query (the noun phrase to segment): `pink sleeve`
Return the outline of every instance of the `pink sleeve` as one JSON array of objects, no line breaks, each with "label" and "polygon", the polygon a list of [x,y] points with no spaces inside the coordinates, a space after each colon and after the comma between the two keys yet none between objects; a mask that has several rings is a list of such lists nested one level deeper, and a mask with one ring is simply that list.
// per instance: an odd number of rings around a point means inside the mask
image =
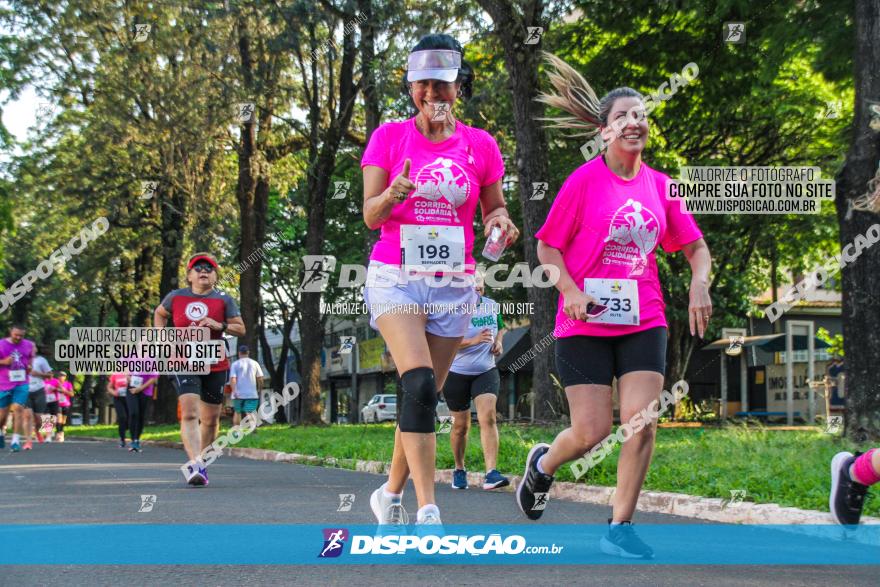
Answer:
[{"label": "pink sleeve", "polygon": [[685,245],[700,239],[703,235],[698,227],[694,218],[691,214],[682,212],[680,202],[666,199],[666,182],[670,179],[665,174],[659,174],[658,189],[661,189],[660,198],[665,201],[666,221],[666,229],[660,244],[666,252],[677,252]]},{"label": "pink sleeve", "polygon": [[564,251],[576,233],[581,222],[581,205],[583,190],[573,179],[573,174],[565,182],[554,200],[544,224],[534,237],[554,248]]},{"label": "pink sleeve", "polygon": [[503,177],[505,172],[505,169],[501,153],[496,141],[489,133],[481,130],[482,140],[481,146],[483,162],[483,172],[481,180],[481,186],[486,186],[491,185]]},{"label": "pink sleeve", "polygon": [[387,137],[387,132],[388,124],[383,124],[376,129],[371,136],[367,146],[364,151],[361,162],[361,168],[369,165],[379,167],[391,174],[391,166],[389,158],[389,145]]}]

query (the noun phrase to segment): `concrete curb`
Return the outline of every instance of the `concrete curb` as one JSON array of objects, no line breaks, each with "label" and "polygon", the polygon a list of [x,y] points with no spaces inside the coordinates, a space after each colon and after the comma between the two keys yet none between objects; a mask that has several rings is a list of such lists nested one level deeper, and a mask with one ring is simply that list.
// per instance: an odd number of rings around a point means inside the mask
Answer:
[{"label": "concrete curb", "polygon": [[[834,524],[829,513],[781,506],[777,504],[759,504],[745,501],[725,506],[720,498],[709,498],[669,492],[642,490],[637,509],[646,512],[668,514],[727,524],[751,524],[793,526],[790,531],[810,534],[815,533],[808,527],[796,528],[797,526]],[[263,449],[235,448],[224,448],[224,455],[248,459],[336,467],[376,474],[385,474],[390,464],[379,461],[340,459]],[[568,482],[555,482],[551,490],[551,498],[576,502],[611,506],[615,488]],[[452,470],[436,470],[435,482],[452,484]],[[183,448],[182,443],[167,441],[142,441],[143,444],[170,448]],[[482,488],[483,474],[471,472],[468,476],[468,486]],[[517,475],[511,475],[511,485],[498,491],[512,492],[522,478]],[[862,517],[862,524],[880,524],[880,517]],[[76,436],[80,440],[108,441],[112,439]],[[861,541],[850,532],[849,540]],[[866,543],[880,545],[880,539]],[[840,527],[842,535],[847,531]]]}]

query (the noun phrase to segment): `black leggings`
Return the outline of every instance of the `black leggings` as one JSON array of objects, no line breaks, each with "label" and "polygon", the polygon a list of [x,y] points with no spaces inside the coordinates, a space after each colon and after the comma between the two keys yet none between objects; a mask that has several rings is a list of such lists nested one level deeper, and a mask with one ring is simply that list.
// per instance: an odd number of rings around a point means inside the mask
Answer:
[{"label": "black leggings", "polygon": [[116,412],[119,436],[120,440],[124,442],[128,425],[128,409],[126,397],[113,397],[113,401]]},{"label": "black leggings", "polygon": [[[64,417],[65,421],[69,415],[70,411],[70,406],[64,407],[59,407],[59,411],[60,415]],[[63,434],[64,428],[64,421],[59,417],[56,424],[56,431]]]},{"label": "black leggings", "polygon": [[128,411],[128,423],[132,440],[139,440],[144,426],[145,411],[148,398],[144,393],[133,394],[129,393],[125,398]]}]

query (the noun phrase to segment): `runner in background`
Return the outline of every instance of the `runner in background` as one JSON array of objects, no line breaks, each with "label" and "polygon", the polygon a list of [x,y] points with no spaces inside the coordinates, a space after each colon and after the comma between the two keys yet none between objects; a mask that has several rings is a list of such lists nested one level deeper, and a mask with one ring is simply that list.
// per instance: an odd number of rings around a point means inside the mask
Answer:
[{"label": "runner in background", "polygon": [[483,484],[483,490],[491,490],[509,485],[509,479],[496,470],[499,441],[496,414],[497,401],[500,388],[500,376],[494,360],[503,352],[502,341],[505,330],[498,303],[485,296],[484,278],[478,271],[475,275],[476,290],[480,297],[476,312],[470,315],[469,326],[451,367],[442,392],[453,418],[450,440],[455,463],[452,485],[452,489],[467,489],[467,476],[464,459],[471,420],[470,406],[472,399],[476,408],[484,457],[486,473]]},{"label": "runner in background", "polygon": [[416,525],[440,525],[440,512],[435,502],[436,408],[441,388],[468,324],[468,309],[477,302],[472,276],[476,265],[473,255],[475,209],[480,205],[486,235],[496,226],[510,245],[519,235],[507,211],[501,185],[505,167],[495,139],[485,131],[462,124],[452,115],[457,99],[470,96],[474,71],[462,58],[462,46],[448,34],[423,36],[409,54],[405,83],[412,102],[418,112],[414,118],[382,124],[372,134],[361,161],[364,181],[363,216],[368,229],[382,231],[371,253],[364,296],[371,313],[370,325],[381,333],[397,367],[403,389],[388,481],[371,494],[371,507],[380,525],[401,525],[407,517],[400,500],[407,479],[412,478],[419,507]]},{"label": "runner in background", "polygon": [[154,387],[159,378],[157,373],[134,373],[129,376],[127,393],[125,399],[128,415],[128,422],[132,441],[129,450],[135,452],[141,452],[140,439],[143,430],[148,402],[153,397]]},{"label": "runner in background", "polygon": [[26,417],[25,418],[25,439],[24,450],[30,450],[32,446],[32,440],[34,436],[41,444],[43,440],[42,428],[44,419],[47,415],[46,408],[45,380],[51,377],[51,367],[44,355],[48,353],[43,345],[38,345],[37,354],[32,363],[32,367],[29,378],[29,392]]},{"label": "runner in background", "polygon": [[[664,382],[667,335],[664,300],[654,252],[659,244],[669,253],[682,250],[691,267],[689,314],[691,335],[703,336],[712,312],[709,285],[711,262],[709,250],[694,219],[666,197],[667,176],[648,167],[641,158],[650,133],[642,95],[628,87],[615,88],[599,101],[587,82],[565,62],[548,54],[547,59],[556,71],[549,75],[558,95],[542,96],[544,102],[567,111],[573,116],[555,120],[558,124],[590,133],[600,132],[608,147],[606,154],[591,160],[574,171],[561,188],[541,229],[536,233],[538,258],[544,266],[554,265],[561,273],[555,287],[560,291],[556,321],[556,362],[570,409],[570,426],[557,435],[551,446],[540,442],[531,448],[516,495],[519,508],[530,519],[537,520],[545,512],[554,475],[562,465],[579,458],[610,434],[613,422],[612,380],[617,379],[620,422],[628,422],[659,400]],[[638,537],[631,522],[653,452],[656,424],[654,419],[621,445],[616,488],[608,532],[600,541],[600,549],[607,554],[630,558],[653,559],[653,550]],[[595,312],[595,305],[606,306],[604,313]]]},{"label": "runner in background", "polygon": [[249,348],[244,344],[238,346],[238,360],[231,364],[229,380],[231,387],[234,413],[233,418],[233,426],[238,425],[243,417],[250,413],[256,412],[259,405],[259,395],[262,385],[264,375],[259,363],[249,357]]},{"label": "runner in background", "polygon": [[[213,289],[219,278],[217,260],[208,253],[196,253],[188,260],[186,277],[190,287],[175,290],[166,295],[154,312],[154,327],[206,327],[210,329],[211,340],[221,340],[224,334],[240,337],[245,335],[246,330],[237,305],[229,295]],[[206,468],[200,456],[202,449],[213,443],[219,430],[219,419],[224,397],[223,390],[227,380],[229,364],[227,357],[211,365],[209,375],[173,375],[172,379],[177,390],[181,409],[181,436],[187,455],[196,465],[189,465],[185,476],[188,485],[203,486],[209,484]]]},{"label": "runner in background", "polygon": [[107,384],[106,390],[108,394],[112,398],[116,415],[119,439],[119,448],[126,448],[126,435],[129,419],[126,398],[128,393],[129,379],[129,375],[124,373],[115,373],[110,375]]},{"label": "runner in background", "polygon": [[[0,341],[0,423],[5,423],[11,410],[13,421],[13,434],[10,446],[13,452],[19,452],[21,448],[21,436],[24,432],[24,409],[28,401],[29,387],[29,380],[28,375],[35,352],[35,346],[33,342],[24,338],[26,330],[22,325],[12,325],[9,336]],[[5,438],[0,434],[0,448],[5,447]]]},{"label": "runner in background", "polygon": [[64,442],[64,427],[69,416],[71,404],[71,399],[74,393],[73,386],[67,379],[67,374],[63,371],[59,371],[57,380],[58,384],[56,393],[58,398],[59,413],[58,416],[58,424],[56,437],[59,442]]},{"label": "runner in background", "polygon": [[59,381],[54,372],[52,376],[44,381],[44,387],[46,394],[46,412],[48,415],[47,426],[44,425],[43,431],[45,442],[51,442],[57,439],[56,434],[60,411],[60,404],[59,399],[61,395],[59,389],[60,386]]},{"label": "runner in background", "polygon": [[49,378],[43,380],[43,389],[46,393],[46,417],[43,421],[40,429],[43,435],[43,442],[52,442],[55,438],[55,423],[58,418],[58,400],[57,387],[58,381],[55,377],[55,373],[53,371]]}]

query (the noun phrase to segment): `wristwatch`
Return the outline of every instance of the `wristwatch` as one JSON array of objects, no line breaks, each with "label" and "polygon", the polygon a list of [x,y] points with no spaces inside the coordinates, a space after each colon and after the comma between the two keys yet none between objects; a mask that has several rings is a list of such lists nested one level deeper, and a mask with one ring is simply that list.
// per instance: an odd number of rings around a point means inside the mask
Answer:
[{"label": "wristwatch", "polygon": [[228,323],[225,321],[223,321],[222,324],[221,332],[225,332],[226,331],[228,327]]}]

